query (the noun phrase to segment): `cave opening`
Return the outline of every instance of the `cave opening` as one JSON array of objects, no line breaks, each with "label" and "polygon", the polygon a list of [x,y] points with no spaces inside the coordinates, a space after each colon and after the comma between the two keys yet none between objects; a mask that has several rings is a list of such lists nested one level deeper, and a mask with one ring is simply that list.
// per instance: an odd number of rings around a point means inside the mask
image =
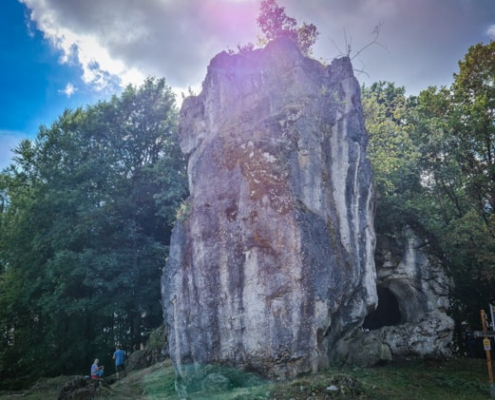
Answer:
[{"label": "cave opening", "polygon": [[402,316],[399,307],[398,301],[394,293],[389,289],[385,287],[377,287],[378,301],[378,306],[375,311],[367,315],[364,321],[363,326],[364,329],[375,330],[385,326],[391,326],[400,324],[402,321]]}]

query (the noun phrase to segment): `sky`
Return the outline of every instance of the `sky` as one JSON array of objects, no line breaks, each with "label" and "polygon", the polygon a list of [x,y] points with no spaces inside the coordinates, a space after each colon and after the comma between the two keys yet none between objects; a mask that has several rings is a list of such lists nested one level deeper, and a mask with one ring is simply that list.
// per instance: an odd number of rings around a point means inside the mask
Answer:
[{"label": "sky", "polygon": [[[128,84],[140,85],[147,76],[163,77],[179,98],[191,88],[198,93],[210,60],[218,53],[251,42],[256,43],[261,33],[256,22],[261,0],[0,0],[0,169],[8,165],[13,155],[12,151],[22,139],[35,139],[41,125],[50,126],[64,110],[87,106],[119,93]],[[388,81],[405,87],[408,94],[415,95],[429,86],[450,86],[457,68],[470,46],[495,40],[495,0],[277,0],[278,5],[284,7],[287,15],[301,22],[314,23],[320,34],[314,49],[314,57],[326,62],[348,53],[352,57],[357,79],[367,85],[377,81]],[[379,30],[377,41],[373,43],[377,26]]]}]

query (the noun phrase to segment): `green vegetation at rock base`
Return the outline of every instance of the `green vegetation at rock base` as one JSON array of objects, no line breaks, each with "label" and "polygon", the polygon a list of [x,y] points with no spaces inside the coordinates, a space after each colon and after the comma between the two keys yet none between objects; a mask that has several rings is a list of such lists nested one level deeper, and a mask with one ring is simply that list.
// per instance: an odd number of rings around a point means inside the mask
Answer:
[{"label": "green vegetation at rock base", "polygon": [[[430,361],[426,360],[398,361],[385,365],[368,368],[331,369],[314,376],[303,377],[287,383],[263,383],[256,386],[237,388],[222,392],[200,392],[187,396],[191,400],[207,399],[216,400],[247,400],[262,399],[279,400],[326,399],[413,400],[467,399],[473,400],[489,398],[488,374],[485,359],[454,359],[447,361]],[[169,360],[142,370],[131,372],[126,378],[101,387],[95,399],[172,400],[180,399],[175,390],[175,372]],[[14,392],[0,392],[0,400],[22,398],[27,400],[56,399],[63,385],[73,377],[60,377],[40,380],[29,390]],[[110,376],[107,382],[112,382],[114,377]]]}]

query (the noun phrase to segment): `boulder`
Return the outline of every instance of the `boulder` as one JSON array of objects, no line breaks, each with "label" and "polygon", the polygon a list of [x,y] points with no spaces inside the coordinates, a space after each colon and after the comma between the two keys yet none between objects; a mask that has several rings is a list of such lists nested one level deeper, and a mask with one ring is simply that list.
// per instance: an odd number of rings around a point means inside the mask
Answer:
[{"label": "boulder", "polygon": [[169,351],[181,384],[187,385],[203,365],[220,364],[252,371],[270,379],[290,379],[304,373],[314,373],[328,366],[332,354],[339,351],[338,341],[359,328],[367,314],[376,307],[377,299],[374,257],[375,244],[372,173],[366,155],[367,137],[363,122],[359,87],[349,57],[337,58],[329,66],[303,56],[296,45],[288,39],[281,38],[271,42],[263,49],[236,54],[220,53],[211,60],[201,93],[185,99],[180,113],[179,136],[181,149],[187,155],[190,196],[173,231],[169,257],[161,280],[164,314],[169,334]]},{"label": "boulder", "polygon": [[379,297],[378,309],[368,316],[364,324],[364,328],[369,328],[374,336],[389,347],[393,356],[399,357],[446,358],[452,355],[452,343],[454,328],[454,320],[448,315],[450,290],[453,286],[453,282],[446,273],[445,268],[435,256],[428,240],[422,238],[410,227],[405,227],[400,235],[380,238],[377,250],[377,282]]},{"label": "boulder", "polygon": [[141,345],[141,348],[130,353],[126,362],[126,367],[127,373],[136,370],[143,369],[163,361],[168,358],[168,349],[166,328],[162,325],[151,332],[151,333],[145,345]]}]

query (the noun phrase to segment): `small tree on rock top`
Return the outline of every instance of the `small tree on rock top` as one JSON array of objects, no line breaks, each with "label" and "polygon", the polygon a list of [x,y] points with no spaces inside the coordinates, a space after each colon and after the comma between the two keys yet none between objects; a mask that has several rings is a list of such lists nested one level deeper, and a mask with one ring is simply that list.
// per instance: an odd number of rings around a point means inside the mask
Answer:
[{"label": "small tree on rock top", "polygon": [[287,37],[297,43],[301,51],[305,55],[311,55],[312,47],[316,41],[319,33],[315,25],[303,23],[302,25],[298,26],[296,19],[289,17],[285,14],[285,8],[278,6],[275,0],[262,0],[260,6],[260,13],[257,19],[258,24],[264,35],[263,41],[267,42],[280,37]]}]

